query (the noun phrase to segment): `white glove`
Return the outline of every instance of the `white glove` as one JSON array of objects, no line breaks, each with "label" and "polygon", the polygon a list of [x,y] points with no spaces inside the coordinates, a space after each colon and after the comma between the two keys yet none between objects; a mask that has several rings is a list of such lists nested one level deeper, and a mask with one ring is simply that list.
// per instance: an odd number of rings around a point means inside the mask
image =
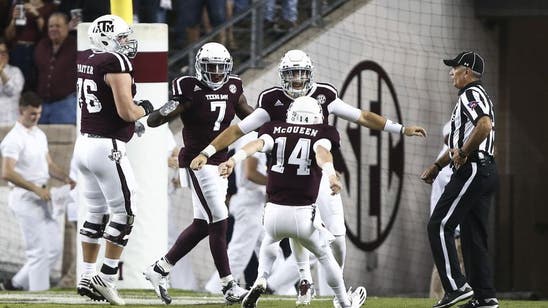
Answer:
[{"label": "white glove", "polygon": [[145,132],[145,126],[140,121],[136,121],[135,124],[135,135],[136,133],[138,137],[141,137]]}]

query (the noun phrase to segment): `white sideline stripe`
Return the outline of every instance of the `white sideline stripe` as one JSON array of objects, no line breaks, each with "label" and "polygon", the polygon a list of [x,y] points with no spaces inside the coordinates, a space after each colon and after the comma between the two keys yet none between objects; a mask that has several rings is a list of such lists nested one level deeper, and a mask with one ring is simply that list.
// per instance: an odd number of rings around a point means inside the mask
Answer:
[{"label": "white sideline stripe", "polygon": [[474,162],[472,162],[472,173],[468,180],[466,181],[458,195],[452,203],[450,208],[446,215],[442,220],[440,227],[440,239],[445,263],[445,267],[448,279],[454,291],[458,289],[458,288],[451,274],[451,266],[448,257],[444,234],[444,227],[446,223],[451,216],[458,203],[464,194],[467,190],[475,176],[477,172],[477,164]]},{"label": "white sideline stripe", "polygon": [[[40,293],[19,292],[9,293],[2,292],[0,295],[0,304],[19,303],[36,304],[36,305],[49,303],[52,304],[83,304],[108,305],[108,303],[103,301],[99,302],[88,299],[75,293],[54,292]],[[216,297],[212,295],[211,297],[201,296],[176,296],[172,297],[173,300],[172,305],[216,304],[225,304],[224,298],[220,296]],[[129,295],[121,294],[127,305],[162,305],[161,301],[156,297],[155,293],[151,290],[150,295],[146,294],[140,295],[135,294]],[[279,301],[281,300],[294,302],[296,298],[292,297],[271,297],[263,298],[263,301]],[[331,297],[320,298],[316,297],[313,301],[332,301]]]}]

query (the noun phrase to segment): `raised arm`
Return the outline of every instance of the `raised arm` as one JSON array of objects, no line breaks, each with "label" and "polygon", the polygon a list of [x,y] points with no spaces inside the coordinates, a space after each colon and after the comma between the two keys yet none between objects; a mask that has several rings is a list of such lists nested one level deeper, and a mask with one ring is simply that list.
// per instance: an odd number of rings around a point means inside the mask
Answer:
[{"label": "raised arm", "polygon": [[250,142],[245,145],[227,160],[219,165],[219,174],[225,178],[229,176],[233,171],[234,166],[238,163],[244,160],[248,157],[263,149],[264,143],[264,139],[257,139]]},{"label": "raised arm", "polygon": [[347,104],[337,97],[328,107],[329,112],[334,114],[347,120],[368,128],[381,131],[382,130],[393,133],[402,134],[408,136],[419,136],[426,137],[426,131],[424,128],[417,126],[410,126],[404,127],[403,125],[391,121],[382,116],[370,111],[358,109]]},{"label": "raised arm", "polygon": [[157,127],[169,121],[180,114],[184,111],[184,105],[180,103],[176,100],[171,100],[166,102],[162,107],[152,112],[149,116],[147,120],[147,125],[150,127]]}]

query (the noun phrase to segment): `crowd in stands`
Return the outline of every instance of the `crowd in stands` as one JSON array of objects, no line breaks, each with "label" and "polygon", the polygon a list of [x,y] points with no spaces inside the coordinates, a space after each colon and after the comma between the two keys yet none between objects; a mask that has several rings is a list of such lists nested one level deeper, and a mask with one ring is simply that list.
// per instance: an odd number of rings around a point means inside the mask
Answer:
[{"label": "crowd in stands", "polygon": [[[18,115],[17,106],[20,93],[27,90],[36,92],[43,101],[43,111],[40,124],[76,124],[76,98],[75,93],[76,73],[75,69],[76,55],[76,29],[79,22],[90,22],[99,16],[110,13],[110,0],[0,0],[0,103],[6,112],[0,116],[0,125],[13,125]],[[187,0],[183,1],[161,0],[133,0],[134,17],[135,22],[148,23],[168,23],[170,27],[170,50],[183,49],[190,44],[198,41],[200,37],[238,14],[246,12],[250,7],[250,0]],[[297,8],[298,0],[267,0],[264,4],[265,29],[287,30],[297,25]],[[218,40],[232,49],[238,48],[231,29],[226,33],[219,34]],[[275,17],[277,5],[281,6],[279,22]]]}]

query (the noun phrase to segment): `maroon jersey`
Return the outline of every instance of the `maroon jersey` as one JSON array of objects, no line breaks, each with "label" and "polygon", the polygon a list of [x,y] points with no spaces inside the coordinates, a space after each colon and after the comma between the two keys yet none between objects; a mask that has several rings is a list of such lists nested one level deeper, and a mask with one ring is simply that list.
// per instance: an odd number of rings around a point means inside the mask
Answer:
[{"label": "maroon jersey", "polygon": [[[259,96],[257,107],[266,110],[270,117],[270,121],[285,121],[286,119],[287,111],[290,105],[294,100],[293,98],[287,95],[281,87],[274,87],[263,91]],[[324,124],[328,124],[328,105],[335,100],[338,96],[337,90],[331,85],[327,83],[315,83],[307,95],[318,100],[322,107],[324,119]]]},{"label": "maroon jersey", "polygon": [[[114,52],[96,52],[88,50],[78,52],[77,63],[77,96],[81,109],[81,132],[98,135],[109,138],[114,138],[126,142],[130,140],[134,132],[134,122],[127,122],[118,115],[112,91],[105,81],[105,75],[109,73],[129,73],[133,78],[133,67],[127,56]],[[136,86],[132,81],[132,95],[134,96],[136,92]]]},{"label": "maroon jersey", "polygon": [[[217,135],[229,126],[235,115],[235,108],[243,91],[241,79],[236,76],[230,76],[227,82],[220,88],[216,90],[211,89],[195,77],[187,76],[175,79],[172,83],[172,90],[173,98],[185,105],[185,109],[181,116],[184,125],[182,132],[184,145],[179,154],[179,163],[180,167],[188,167],[193,158],[197,156]],[[212,156],[208,160],[208,164],[217,165],[226,160],[227,149],[223,149]]]},{"label": "maroon jersey", "polygon": [[274,143],[270,155],[268,163],[267,197],[269,202],[284,205],[309,205],[315,203],[317,197],[322,174],[321,168],[317,164],[313,147],[316,141],[324,138],[330,140],[333,149],[339,147],[340,138],[336,129],[332,126],[323,124],[315,125],[299,125],[276,121],[266,123],[260,128],[259,136],[268,135],[273,139]]}]

